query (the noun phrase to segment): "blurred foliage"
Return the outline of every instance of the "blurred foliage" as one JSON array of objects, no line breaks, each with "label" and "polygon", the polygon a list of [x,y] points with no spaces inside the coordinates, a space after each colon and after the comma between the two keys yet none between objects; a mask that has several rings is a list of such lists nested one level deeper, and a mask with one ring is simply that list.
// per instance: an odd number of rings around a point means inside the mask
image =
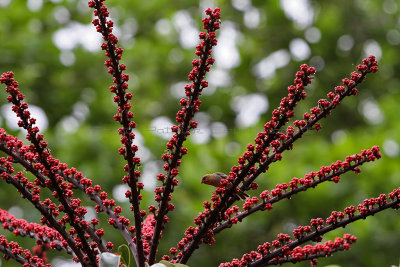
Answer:
[{"label": "blurred foliage", "polygon": [[[339,184],[328,183],[276,205],[271,212],[256,214],[230,229],[216,236],[216,244],[211,247],[203,245],[190,259],[189,266],[213,266],[255,249],[260,243],[273,240],[279,232],[290,232],[297,224],[308,224],[312,217],[328,217],[332,210],[342,210],[349,205],[356,205],[364,199],[386,193],[399,186],[400,172],[398,145],[400,141],[400,123],[398,118],[400,58],[398,54],[400,39],[400,0],[316,1],[275,0],[265,1],[238,0],[226,1],[164,1],[115,0],[106,2],[119,31],[121,43],[125,50],[123,60],[131,77],[130,87],[134,94],[134,109],[144,163],[144,177],[148,191],[144,193],[143,208],[153,203],[152,184],[161,166],[160,155],[164,150],[167,137],[155,134],[164,132],[168,129],[153,122],[162,115],[173,122],[179,105],[173,85],[186,80],[194,54],[193,46],[183,46],[179,38],[184,37],[177,18],[190,16],[184,25],[200,30],[202,13],[205,7],[218,5],[222,10],[222,27],[233,27],[236,38],[231,41],[241,57],[236,67],[227,68],[217,60],[217,68],[228,76],[227,82],[204,91],[200,128],[188,141],[189,154],[184,158],[180,173],[180,184],[174,194],[175,211],[170,214],[170,221],[164,233],[159,253],[163,255],[182,238],[184,229],[193,223],[192,218],[202,210],[202,202],[210,197],[213,189],[200,184],[201,174],[217,171],[227,172],[270,117],[271,111],[287,93],[286,87],[291,84],[300,64],[305,63],[316,66],[318,70],[313,83],[307,90],[309,97],[297,107],[297,117],[305,112],[352,71],[362,58],[371,53],[377,55],[380,68],[378,74],[370,75],[359,88],[359,95],[345,100],[322,125],[323,131],[309,133],[296,143],[293,151],[284,153],[284,158],[258,179],[260,187],[254,194],[311,171],[376,144],[383,148],[383,158],[377,162],[367,164],[360,175],[345,174]],[[85,45],[91,34],[76,29],[89,28],[92,15],[84,0],[21,1],[1,0],[0,5],[0,72],[13,71],[28,102],[43,109],[50,124],[44,135],[54,155],[82,172],[115,196],[123,191],[113,190],[122,178],[124,161],[118,156],[119,138],[112,117],[116,110],[108,89],[111,79],[103,65],[104,55],[100,50],[89,51]],[[355,223],[328,236],[332,239],[346,232],[356,235],[359,239],[350,251],[336,254],[330,258],[320,260],[321,266],[332,264],[343,266],[387,266],[399,263],[400,221],[396,211],[386,211],[364,221]],[[268,98],[269,109],[260,116],[259,122],[242,128],[235,123],[237,112],[233,109],[235,99],[248,94],[261,94]],[[2,183],[0,190],[1,208],[18,212],[18,206],[24,212],[19,215],[28,220],[38,222],[41,216],[8,185]],[[290,56],[288,64],[272,70],[272,74],[265,79],[255,76],[254,68],[261,61],[279,49]],[[299,60],[292,40],[299,40],[310,49],[310,54]],[[23,138],[23,134],[14,130],[7,119],[4,105],[1,109],[2,127]],[[219,122],[226,126],[221,136],[208,134],[213,122]],[[105,236],[118,246],[125,241],[111,228]],[[62,49],[54,43],[62,29],[71,29],[60,41],[62,47],[75,42],[71,47]],[[294,11],[294,18],[305,16],[309,23],[295,20],[288,15],[288,8]],[[260,71],[267,71],[282,62],[271,62]],[[32,246],[32,240],[24,239],[23,246]],[[127,213],[129,208],[126,202],[121,204]],[[0,104],[6,104],[4,91]],[[222,76],[215,75],[214,80],[220,82]],[[14,240],[10,233],[1,232]],[[250,108],[252,103],[242,103]],[[102,213],[98,218],[106,220]],[[52,258],[59,254],[49,253]],[[10,261],[6,266],[15,266]]]}]

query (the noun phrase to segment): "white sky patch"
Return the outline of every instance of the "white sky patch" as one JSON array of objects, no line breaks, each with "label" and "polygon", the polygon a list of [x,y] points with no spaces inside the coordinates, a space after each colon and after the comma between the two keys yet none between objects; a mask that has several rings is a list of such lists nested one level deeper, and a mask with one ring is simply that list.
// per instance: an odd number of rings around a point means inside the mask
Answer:
[{"label": "white sky patch", "polygon": [[[29,105],[28,111],[29,110],[31,114],[31,118],[36,118],[36,122],[35,126],[39,127],[39,128],[41,132],[46,130],[48,126],[48,120],[46,115],[43,109],[37,106],[30,104]],[[1,112],[2,116],[6,119],[7,126],[11,129],[14,130],[23,129],[19,127],[18,128],[17,122],[18,124],[19,119],[11,109],[13,105],[11,104],[6,104],[1,107]]]},{"label": "white sky patch", "polygon": [[231,0],[231,3],[234,8],[240,11],[244,11],[250,8],[251,8],[252,4],[251,6],[251,1],[249,0]]},{"label": "white sky patch", "polygon": [[90,113],[89,107],[88,107],[86,103],[82,102],[78,102],[74,104],[73,109],[72,115],[75,117],[81,122],[85,121],[88,116]]},{"label": "white sky patch", "polygon": [[133,18],[128,18],[130,19],[125,20],[124,24],[120,26],[121,36],[121,40],[129,40],[133,38],[136,33],[138,29],[138,25],[137,21]]},{"label": "white sky patch", "polygon": [[27,6],[28,8],[31,12],[35,12],[40,11],[43,5],[43,0],[28,0],[27,2]]},{"label": "white sky patch", "polygon": [[71,50],[75,48],[80,45],[86,50],[90,52],[95,52],[100,50],[101,38],[100,34],[98,34],[92,24],[83,24],[76,22],[71,22],[64,27],[56,31],[53,35],[53,42],[59,50]]},{"label": "white sky patch", "polygon": [[270,54],[270,55],[263,59],[253,67],[253,71],[254,75],[258,78],[266,79],[270,78],[274,76],[276,70],[285,66],[290,62],[290,55],[287,50],[283,49],[281,49]]},{"label": "white sky patch", "polygon": [[63,64],[65,66],[72,66],[75,62],[75,56],[73,52],[69,50],[61,50],[61,52],[59,57],[61,64]]},{"label": "white sky patch", "polygon": [[397,157],[399,154],[399,145],[396,141],[391,139],[388,139],[383,142],[383,152],[390,157]]},{"label": "white sky patch", "polygon": [[129,191],[129,186],[126,184],[119,184],[115,186],[114,186],[112,190],[112,194],[114,199],[119,202],[123,203],[124,202],[128,202],[129,200],[129,199],[125,197],[125,193],[128,189]]},{"label": "white sky patch", "polygon": [[66,7],[62,6],[58,6],[54,8],[53,15],[54,19],[60,24],[66,24],[70,19],[70,13],[68,9]]},{"label": "white sky patch", "polygon": [[377,104],[373,99],[367,99],[360,104],[359,108],[361,112],[369,123],[376,125],[382,122],[384,118],[384,116],[381,110]]},{"label": "white sky patch", "polygon": [[160,19],[156,22],[155,27],[156,31],[161,35],[166,36],[170,34],[172,30],[171,22],[168,19],[164,18],[162,19]]},{"label": "white sky patch", "polygon": [[354,45],[354,40],[352,36],[350,35],[343,35],[338,39],[337,44],[338,48],[343,51],[348,51],[352,49]]},{"label": "white sky patch", "polygon": [[75,133],[78,129],[80,125],[78,119],[71,115],[67,116],[66,116],[61,119],[60,123],[63,130],[68,133]]},{"label": "white sky patch", "polygon": [[310,57],[311,53],[311,50],[307,43],[302,39],[300,38],[295,38],[290,42],[289,47],[291,53],[293,58],[297,61],[302,61]]},{"label": "white sky patch", "polygon": [[158,136],[162,138],[162,139],[169,140],[173,135],[171,128],[173,125],[173,123],[168,117],[164,116],[160,116],[153,119],[150,124],[150,129],[149,129],[153,134]]},{"label": "white sky patch", "polygon": [[157,182],[156,178],[158,173],[161,171],[160,168],[159,164],[155,161],[149,161],[148,163],[144,164],[142,175],[140,179],[140,180],[144,185],[144,189],[147,191],[152,191],[155,189]]},{"label": "white sky patch", "polygon": [[133,140],[133,144],[138,146],[138,151],[136,152],[136,156],[140,158],[141,158],[141,162],[145,162],[149,160],[151,157],[151,153],[149,149],[144,146],[144,139],[141,133],[140,133],[137,129],[133,131],[135,135],[135,139]]},{"label": "white sky patch", "polygon": [[176,29],[179,33],[179,41],[182,47],[188,49],[194,48],[198,43],[198,37],[199,31],[195,25],[194,21],[189,12],[185,10],[180,10],[175,13],[172,20],[174,25]]},{"label": "white sky patch", "polygon": [[172,96],[179,99],[187,96],[185,94],[185,89],[184,89],[187,83],[187,82],[182,81],[180,82],[175,83],[170,86],[170,92]]},{"label": "white sky patch", "polygon": [[[218,69],[211,69],[211,70],[207,75],[206,79],[211,87],[225,87],[230,85],[231,83],[231,78],[228,71],[222,69],[216,68]],[[208,88],[206,88],[204,92],[207,94],[207,92]]]},{"label": "white sky patch", "polygon": [[0,0],[0,7],[4,7],[8,6],[11,2],[11,0]]},{"label": "white sky patch", "polygon": [[237,43],[240,37],[240,32],[236,29],[236,25],[232,22],[228,21],[224,21],[221,25],[221,29],[218,38],[218,45],[213,48],[214,56],[216,60],[216,66],[221,68],[228,69],[234,68],[240,64],[240,55],[237,47]]},{"label": "white sky patch", "polygon": [[92,219],[97,218],[97,213],[93,207],[89,206],[85,206],[85,207],[87,211],[87,212],[84,217],[84,219],[90,222]]},{"label": "white sky patch", "polygon": [[258,27],[260,22],[260,13],[258,9],[254,7],[246,10],[243,15],[244,23],[247,28],[253,29]]},{"label": "white sky patch", "polygon": [[364,44],[364,46],[363,48],[365,56],[374,55],[378,61],[380,59],[382,55],[382,51],[381,47],[377,41],[370,39],[371,40],[367,40]]},{"label": "white sky patch", "polygon": [[67,133],[74,133],[78,130],[80,126],[86,119],[89,115],[90,111],[86,103],[79,101],[74,104],[72,114],[66,116],[61,119],[60,124],[63,130]]},{"label": "white sky patch", "polygon": [[304,34],[305,39],[310,43],[316,43],[320,41],[321,37],[321,33],[319,29],[315,27],[311,27],[307,29]]},{"label": "white sky patch", "polygon": [[56,258],[52,260],[51,263],[54,267],[81,267],[81,264],[79,263],[77,263],[72,260],[68,260],[61,258]]},{"label": "white sky patch", "polygon": [[195,144],[204,144],[208,142],[209,142],[211,135],[211,131],[208,125],[203,125],[199,124],[199,126],[195,131],[194,129],[193,133],[190,138],[191,138],[191,141]]},{"label": "white sky patch", "polygon": [[299,28],[300,29],[304,29],[308,27],[312,24],[314,16],[314,10],[312,6],[311,5],[309,0],[280,0],[280,4],[282,9],[284,10],[286,17],[290,19],[294,22],[295,26]]},{"label": "white sky patch", "polygon": [[208,113],[202,112],[198,112],[194,117],[194,121],[198,122],[198,127],[192,131],[191,137],[190,137],[192,142],[196,144],[202,144],[206,143],[210,140],[211,136],[211,130],[209,125],[211,120],[211,119]]},{"label": "white sky patch", "polygon": [[212,122],[210,129],[211,127],[211,133],[214,138],[221,138],[225,137],[228,133],[228,130],[225,124],[221,122],[214,122],[213,124]]},{"label": "white sky patch", "polygon": [[237,114],[235,121],[236,125],[243,127],[247,127],[256,124],[259,120],[261,115],[267,111],[269,106],[268,100],[265,95],[259,94],[247,94],[249,95],[238,96],[234,98],[231,103],[231,107]]},{"label": "white sky patch", "polygon": [[202,0],[200,1],[199,2],[199,9],[198,9],[200,14],[204,17],[205,17],[204,9],[205,11],[208,8],[214,9],[216,8],[218,3],[215,3],[218,1],[212,0]]}]

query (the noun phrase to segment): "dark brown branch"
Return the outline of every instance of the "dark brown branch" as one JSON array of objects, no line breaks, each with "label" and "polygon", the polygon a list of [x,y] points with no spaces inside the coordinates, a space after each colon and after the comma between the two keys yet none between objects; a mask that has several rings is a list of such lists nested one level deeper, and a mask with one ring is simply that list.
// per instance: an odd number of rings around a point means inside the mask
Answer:
[{"label": "dark brown branch", "polygon": [[[305,191],[311,188],[315,188],[315,187],[323,182],[331,181],[333,177],[342,175],[347,172],[352,171],[357,167],[360,166],[366,162],[369,162],[368,158],[365,158],[352,165],[347,168],[336,171],[331,174],[325,176],[321,178],[315,180],[309,185],[303,185],[291,190],[284,193],[278,196],[271,198],[267,200],[263,200],[262,203],[258,204],[254,206],[250,209],[235,216],[239,221],[241,221],[248,216],[258,211],[262,211],[266,210],[265,205],[268,204],[273,204],[281,200],[286,199],[291,199],[291,197],[300,192]],[[213,233],[216,234],[227,228],[229,228],[232,226],[232,222],[228,218],[228,220],[213,229]]]},{"label": "dark brown branch", "polygon": [[20,182],[15,179],[1,166],[0,169],[0,174],[7,173],[7,177],[6,182],[12,184],[16,188],[17,188],[20,193],[24,198],[28,199],[41,214],[47,219],[48,225],[58,231],[78,258],[83,266],[92,266],[84,261],[84,256],[72,237],[66,231],[65,226],[59,224],[55,217],[48,212],[46,208],[38,202],[34,202],[32,199],[32,195]]},{"label": "dark brown branch", "polygon": [[[352,216],[346,219],[340,220],[342,221],[337,222],[306,235],[299,239],[287,244],[288,248],[292,249],[300,245],[305,243],[316,239],[321,236],[338,228],[345,227],[346,225],[361,219],[365,219],[369,216],[372,216],[377,213],[390,208],[396,208],[400,203],[400,199],[397,199],[390,202],[375,208],[371,208],[366,215],[361,214]],[[282,256],[282,248],[280,248],[266,255],[261,259],[254,262],[248,265],[252,267],[259,266],[266,266],[271,264],[272,259],[278,256]]]}]

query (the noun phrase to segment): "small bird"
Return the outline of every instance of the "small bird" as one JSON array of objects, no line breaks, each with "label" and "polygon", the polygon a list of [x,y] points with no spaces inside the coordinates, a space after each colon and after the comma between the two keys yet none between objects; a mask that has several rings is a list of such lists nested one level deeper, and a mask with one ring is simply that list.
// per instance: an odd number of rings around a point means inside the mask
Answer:
[{"label": "small bird", "polygon": [[[221,180],[226,178],[229,177],[225,174],[220,172],[216,172],[212,174],[207,174],[202,177],[201,182],[203,184],[211,185],[215,187],[223,187],[225,186],[221,184]],[[236,196],[241,199],[244,200],[250,196],[242,190],[238,190],[240,191],[236,192]],[[231,184],[230,181],[229,184]]]}]

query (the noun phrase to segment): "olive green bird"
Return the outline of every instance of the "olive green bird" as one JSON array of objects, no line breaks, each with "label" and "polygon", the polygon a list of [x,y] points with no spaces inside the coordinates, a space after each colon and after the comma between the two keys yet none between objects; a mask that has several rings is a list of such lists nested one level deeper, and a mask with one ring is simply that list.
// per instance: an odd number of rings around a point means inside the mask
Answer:
[{"label": "olive green bird", "polygon": [[[225,186],[221,184],[221,180],[226,178],[229,177],[225,174],[220,172],[216,172],[212,174],[207,174],[202,177],[201,182],[203,184],[211,185],[215,187],[223,187]],[[240,199],[244,200],[250,196],[242,190],[238,190],[240,191],[236,192],[236,196]]]}]

